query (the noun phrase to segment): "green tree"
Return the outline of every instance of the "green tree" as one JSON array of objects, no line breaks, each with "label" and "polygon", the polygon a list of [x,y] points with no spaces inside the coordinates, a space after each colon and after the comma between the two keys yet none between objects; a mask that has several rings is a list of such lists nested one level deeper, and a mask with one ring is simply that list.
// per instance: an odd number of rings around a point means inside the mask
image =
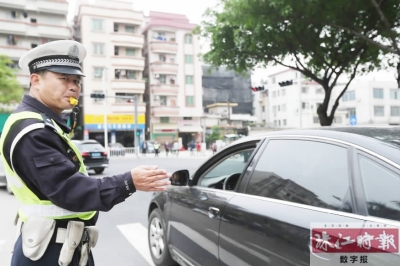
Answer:
[{"label": "green tree", "polygon": [[222,134],[221,130],[218,126],[214,126],[213,125],[211,134],[206,137],[206,142],[208,147],[209,145],[217,140],[219,140],[223,137],[221,136]]},{"label": "green tree", "polygon": [[[256,67],[266,67],[271,64],[284,66],[298,71],[321,85],[326,93],[323,103],[318,107],[317,112],[322,126],[331,125],[340,99],[356,75],[366,73],[381,67],[381,50],[351,33],[314,21],[329,13],[332,19],[337,19],[345,13],[348,17],[344,18],[349,21],[355,18],[345,12],[351,8],[344,5],[340,12],[336,10],[331,10],[334,4],[327,5],[329,11],[321,12],[313,6],[315,2],[320,4],[337,1],[312,0],[220,0],[220,6],[215,10],[208,9],[205,15],[205,20],[195,32],[210,40],[210,51],[203,55],[204,61],[216,67],[223,65],[240,73],[251,70]],[[345,74],[349,76],[344,88],[336,99],[329,113],[328,108],[332,91],[340,76]]]},{"label": "green tree", "polygon": [[5,104],[20,102],[24,93],[23,89],[20,85],[16,78],[16,70],[9,67],[13,62],[5,55],[0,55],[0,103]]}]

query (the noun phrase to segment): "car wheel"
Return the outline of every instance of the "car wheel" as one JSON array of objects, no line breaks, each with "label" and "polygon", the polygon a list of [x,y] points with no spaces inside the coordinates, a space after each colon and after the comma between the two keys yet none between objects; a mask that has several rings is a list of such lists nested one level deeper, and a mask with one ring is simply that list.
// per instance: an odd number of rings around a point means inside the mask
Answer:
[{"label": "car wheel", "polygon": [[151,214],[149,218],[148,233],[148,241],[150,253],[153,261],[157,266],[173,266],[178,265],[172,258],[169,251],[168,245],[166,242],[166,238],[165,234],[166,232],[164,226],[162,222],[161,214],[159,209],[154,209]]},{"label": "car wheel", "polygon": [[12,195],[13,193],[8,183],[6,185],[6,189],[8,193]]},{"label": "car wheel", "polygon": [[103,173],[103,172],[105,168],[98,168],[94,169],[94,170],[96,174],[100,174]]}]

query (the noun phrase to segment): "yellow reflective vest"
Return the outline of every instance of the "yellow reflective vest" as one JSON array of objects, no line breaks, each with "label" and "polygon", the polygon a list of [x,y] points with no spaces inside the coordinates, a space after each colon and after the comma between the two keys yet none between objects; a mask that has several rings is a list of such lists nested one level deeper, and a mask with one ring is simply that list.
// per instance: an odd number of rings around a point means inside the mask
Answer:
[{"label": "yellow reflective vest", "polygon": [[54,219],[69,219],[78,218],[82,220],[90,220],[96,213],[96,211],[82,212],[75,212],[64,209],[55,205],[50,200],[40,200],[26,185],[14,170],[12,154],[17,143],[24,135],[34,130],[43,128],[47,125],[51,125],[54,129],[55,133],[59,135],[69,146],[75,153],[79,160],[80,164],[79,172],[88,175],[80,152],[77,148],[71,141],[68,135],[62,131],[55,121],[51,120],[51,122],[45,123],[41,114],[33,112],[26,111],[13,114],[11,114],[5,123],[0,141],[0,151],[3,151],[4,142],[13,124],[19,120],[28,119],[38,119],[38,123],[34,123],[20,131],[15,138],[12,143],[10,151],[10,159],[11,165],[8,164],[3,152],[1,154],[1,158],[3,162],[5,170],[7,181],[13,193],[20,203],[19,213],[19,217],[25,222],[28,216],[33,215],[51,218]]}]

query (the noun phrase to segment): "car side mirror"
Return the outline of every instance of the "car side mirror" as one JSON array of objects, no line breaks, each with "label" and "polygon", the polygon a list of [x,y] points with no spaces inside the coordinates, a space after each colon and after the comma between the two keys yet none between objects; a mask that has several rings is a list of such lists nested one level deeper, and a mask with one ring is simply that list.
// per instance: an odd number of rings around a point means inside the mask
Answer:
[{"label": "car side mirror", "polygon": [[188,185],[189,179],[190,178],[189,171],[187,170],[180,170],[173,173],[170,179],[171,183],[171,185],[176,186],[184,186]]}]

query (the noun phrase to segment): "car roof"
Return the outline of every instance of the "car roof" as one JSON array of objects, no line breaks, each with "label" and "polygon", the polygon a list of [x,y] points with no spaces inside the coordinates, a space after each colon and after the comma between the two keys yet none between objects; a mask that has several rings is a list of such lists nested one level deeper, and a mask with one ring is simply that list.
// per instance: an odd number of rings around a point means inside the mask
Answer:
[{"label": "car roof", "polygon": [[88,140],[72,140],[73,143],[80,144],[100,144],[99,142],[95,140],[90,139]]},{"label": "car roof", "polygon": [[[353,145],[362,147],[387,158],[400,166],[400,143],[396,145],[396,136],[398,136],[397,140],[400,140],[400,127],[366,127],[362,128],[340,127],[325,127],[327,128],[309,129],[299,129],[275,131],[254,135],[239,139],[234,142],[236,144],[253,140],[259,140],[270,137],[275,137],[292,136],[329,139],[335,141],[349,143]],[[392,136],[391,142],[384,139],[379,139],[379,136],[386,136]]]}]

